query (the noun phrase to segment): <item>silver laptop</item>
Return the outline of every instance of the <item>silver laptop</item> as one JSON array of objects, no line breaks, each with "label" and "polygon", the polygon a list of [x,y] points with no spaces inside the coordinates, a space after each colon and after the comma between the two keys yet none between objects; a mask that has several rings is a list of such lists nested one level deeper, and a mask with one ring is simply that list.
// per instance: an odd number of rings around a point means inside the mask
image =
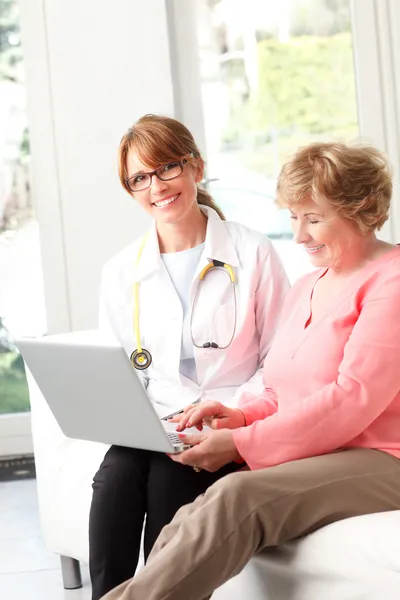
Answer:
[{"label": "silver laptop", "polygon": [[158,416],[123,348],[101,339],[97,332],[78,332],[72,334],[56,335],[39,338],[24,338],[16,340],[16,344],[62,431],[67,437],[168,453],[177,453],[187,448],[169,424]]}]

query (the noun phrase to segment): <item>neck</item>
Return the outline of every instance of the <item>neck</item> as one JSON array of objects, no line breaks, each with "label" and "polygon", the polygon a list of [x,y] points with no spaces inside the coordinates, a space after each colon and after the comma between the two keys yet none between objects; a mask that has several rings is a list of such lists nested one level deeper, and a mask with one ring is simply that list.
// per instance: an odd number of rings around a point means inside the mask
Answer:
[{"label": "neck", "polygon": [[349,249],[348,253],[346,255],[346,261],[340,264],[334,265],[329,269],[330,275],[334,277],[338,276],[343,277],[350,276],[365,266],[369,262],[375,259],[389,251],[394,247],[393,245],[376,238],[375,234],[371,234],[363,239],[361,244],[358,244],[354,247]]},{"label": "neck", "polygon": [[203,243],[206,237],[207,218],[197,206],[195,211],[191,211],[187,217],[175,223],[165,223],[157,224],[157,230],[160,253],[172,253],[187,250]]}]

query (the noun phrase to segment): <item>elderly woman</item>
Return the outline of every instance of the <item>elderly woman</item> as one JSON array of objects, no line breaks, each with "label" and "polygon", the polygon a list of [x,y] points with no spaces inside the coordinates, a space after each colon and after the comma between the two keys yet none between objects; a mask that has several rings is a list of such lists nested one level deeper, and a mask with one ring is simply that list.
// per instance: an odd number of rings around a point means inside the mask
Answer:
[{"label": "elderly woman", "polygon": [[125,582],[104,598],[108,600],[203,600],[225,581],[240,571],[255,552],[300,537],[334,521],[358,515],[400,509],[400,248],[379,240],[375,234],[387,220],[393,183],[385,158],[374,148],[331,143],[319,143],[300,149],[282,170],[278,180],[278,203],[290,209],[296,243],[302,244],[316,270],[299,280],[287,297],[279,329],[264,365],[264,392],[260,398],[243,398],[239,409],[229,409],[214,401],[188,409],[178,426],[211,424],[212,430],[203,431],[200,437],[184,436],[194,447],[171,459],[213,471],[232,461],[243,461],[249,467],[220,479],[192,503],[181,509],[160,536],[145,568],[133,580]]}]

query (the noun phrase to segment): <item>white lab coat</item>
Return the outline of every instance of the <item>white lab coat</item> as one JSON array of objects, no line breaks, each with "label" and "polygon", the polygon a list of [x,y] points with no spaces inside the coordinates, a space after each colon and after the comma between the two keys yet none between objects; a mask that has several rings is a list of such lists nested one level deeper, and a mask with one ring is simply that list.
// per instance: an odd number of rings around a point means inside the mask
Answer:
[{"label": "white lab coat", "polygon": [[[205,265],[213,259],[232,265],[236,278],[235,290],[237,307],[236,330],[233,341],[226,349],[194,348],[198,384],[179,373],[181,353],[183,311],[178,295],[160,256],[155,224],[151,227],[139,262],[136,267],[142,237],[127,247],[104,266],[101,283],[99,328],[110,333],[123,345],[129,357],[136,346],[133,324],[134,281],[140,282],[139,297],[139,316],[142,347],[152,352],[152,364],[145,371],[137,371],[161,417],[198,399],[216,399],[231,406],[236,405],[239,398],[245,395],[249,400],[263,391],[262,366],[276,329],[283,301],[289,287],[285,272],[269,239],[264,235],[237,223],[222,221],[214,210],[200,206],[208,218],[205,245],[191,285],[190,296],[192,304],[199,281],[198,276]],[[192,335],[197,344],[212,340],[223,346],[231,337],[235,319],[235,306],[231,283],[226,273],[216,269],[208,273],[200,285],[198,296],[193,314]]]}]

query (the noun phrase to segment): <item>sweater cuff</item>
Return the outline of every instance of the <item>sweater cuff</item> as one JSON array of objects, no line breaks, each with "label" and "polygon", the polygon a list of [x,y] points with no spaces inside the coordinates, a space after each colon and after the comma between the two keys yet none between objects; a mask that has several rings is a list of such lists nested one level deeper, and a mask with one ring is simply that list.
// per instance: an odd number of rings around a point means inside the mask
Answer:
[{"label": "sweater cuff", "polygon": [[244,463],[248,463],[247,464],[252,471],[255,467],[255,465],[252,465],[253,461],[249,455],[249,451],[251,451],[253,445],[251,440],[252,434],[248,427],[232,430],[233,440],[237,450]]},{"label": "sweater cuff", "polygon": [[248,426],[252,424],[253,422],[264,419],[272,414],[272,411],[265,401],[258,398],[256,399],[241,405],[237,408],[243,413],[245,420],[245,425]]}]

